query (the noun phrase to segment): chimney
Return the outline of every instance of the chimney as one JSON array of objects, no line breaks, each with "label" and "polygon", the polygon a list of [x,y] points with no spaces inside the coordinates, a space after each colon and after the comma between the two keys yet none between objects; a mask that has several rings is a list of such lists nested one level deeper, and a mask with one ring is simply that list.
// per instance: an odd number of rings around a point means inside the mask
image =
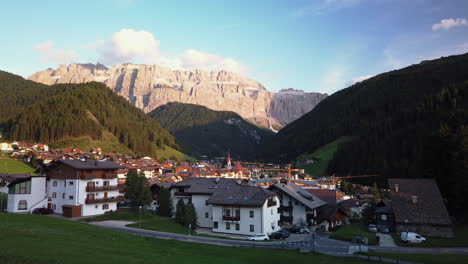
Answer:
[{"label": "chimney", "polygon": [[419,196],[412,196],[412,203],[415,204],[417,203],[418,197]]},{"label": "chimney", "polygon": [[399,192],[399,184],[395,184],[395,192]]}]

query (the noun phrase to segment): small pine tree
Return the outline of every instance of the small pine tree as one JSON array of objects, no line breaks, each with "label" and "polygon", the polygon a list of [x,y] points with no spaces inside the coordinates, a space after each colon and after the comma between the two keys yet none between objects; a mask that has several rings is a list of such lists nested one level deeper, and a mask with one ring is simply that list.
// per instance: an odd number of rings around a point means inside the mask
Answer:
[{"label": "small pine tree", "polygon": [[165,188],[161,188],[160,190],[159,201],[159,207],[158,214],[161,216],[172,217],[173,213],[173,205],[171,197],[169,190]]},{"label": "small pine tree", "polygon": [[184,225],[188,226],[190,223],[191,225],[192,230],[195,230],[197,226],[197,216],[196,211],[193,204],[190,202],[186,205],[185,212],[184,221]]},{"label": "small pine tree", "polygon": [[177,223],[184,224],[185,215],[186,207],[185,203],[184,203],[183,199],[179,199],[176,206],[176,211],[175,220]]},{"label": "small pine tree", "polygon": [[152,201],[150,187],[146,178],[143,174],[138,175],[135,171],[131,170],[127,175],[125,190],[126,196],[127,199],[131,200],[131,203],[134,207],[147,205]]}]

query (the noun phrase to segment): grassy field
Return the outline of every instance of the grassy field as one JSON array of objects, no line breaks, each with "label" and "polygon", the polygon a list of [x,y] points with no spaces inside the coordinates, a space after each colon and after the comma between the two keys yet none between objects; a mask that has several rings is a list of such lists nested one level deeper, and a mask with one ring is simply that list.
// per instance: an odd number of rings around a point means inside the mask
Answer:
[{"label": "grassy field", "polygon": [[309,253],[300,253],[295,251],[272,249],[245,248],[225,247],[143,237],[89,225],[83,222],[78,222],[46,216],[15,214],[2,214],[0,216],[0,245],[8,245],[0,247],[0,263],[5,264],[20,264],[91,263],[109,264],[122,263],[149,263],[153,264],[192,263],[214,264],[261,263],[314,263],[323,264],[332,263],[339,264],[343,263],[352,264],[362,263],[362,260],[342,257],[335,257]]},{"label": "grassy field", "polygon": [[196,159],[170,147],[167,146],[166,145],[165,150],[158,150],[158,159],[161,160],[165,159],[166,160],[171,160],[175,158],[176,160],[181,161],[188,161],[193,162],[197,161]]},{"label": "grassy field", "polygon": [[464,255],[451,255],[445,254],[441,255],[433,254],[418,254],[396,253],[366,253],[373,256],[380,256],[384,258],[388,258],[416,262],[430,264],[453,264],[468,263],[468,256]]},{"label": "grassy field", "polygon": [[377,245],[376,236],[376,234],[368,231],[365,225],[364,225],[360,223],[353,223],[351,224],[342,226],[339,230],[333,233],[330,237],[334,239],[348,241],[352,241],[353,237],[357,235],[360,235],[368,238],[368,244],[371,245]]},{"label": "grassy field", "polygon": [[424,243],[414,244],[410,244],[401,242],[400,238],[400,234],[393,234],[393,237],[398,246],[413,247],[468,247],[468,226],[458,225],[454,225],[454,238],[444,238],[430,237],[426,237],[426,241]]},{"label": "grassy field", "polygon": [[329,161],[333,159],[333,156],[337,149],[339,144],[349,141],[352,137],[340,137],[340,138],[325,145],[316,150],[310,154],[304,154],[298,157],[297,160],[304,160],[313,159],[316,161],[312,164],[300,164],[300,162],[296,162],[296,166],[301,169],[304,169],[306,173],[310,174],[314,176],[322,176],[326,175],[326,170],[328,166]]},{"label": "grassy field", "polygon": [[32,175],[37,175],[34,171],[34,169],[25,163],[24,162],[13,159],[11,159],[6,156],[2,155],[2,157],[0,157],[0,173],[21,174],[29,173]]}]

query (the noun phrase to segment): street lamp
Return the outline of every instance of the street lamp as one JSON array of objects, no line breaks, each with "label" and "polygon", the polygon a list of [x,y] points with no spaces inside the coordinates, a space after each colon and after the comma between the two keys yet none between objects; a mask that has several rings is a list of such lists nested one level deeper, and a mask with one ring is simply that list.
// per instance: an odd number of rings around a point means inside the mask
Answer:
[{"label": "street lamp", "polygon": [[141,219],[142,207],[140,204],[139,209],[139,228],[141,228]]}]

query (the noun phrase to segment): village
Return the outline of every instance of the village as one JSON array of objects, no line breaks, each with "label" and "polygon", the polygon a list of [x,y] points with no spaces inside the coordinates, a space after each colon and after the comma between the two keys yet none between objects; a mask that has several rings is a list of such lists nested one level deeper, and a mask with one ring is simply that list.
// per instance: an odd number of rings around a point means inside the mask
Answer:
[{"label": "village", "polygon": [[[151,202],[140,206],[140,215],[142,209],[161,215],[162,207],[169,206],[171,211],[166,217],[177,218],[180,203],[193,206],[196,218],[190,228],[199,232],[233,239],[264,240],[277,239],[310,245],[311,235],[326,234],[329,238],[348,241],[356,244],[369,246],[376,245],[395,247],[403,242],[422,243],[434,237],[450,238],[454,236],[453,225],[435,181],[426,179],[388,179],[388,190],[349,183],[347,177],[314,177],[299,169],[293,169],[290,165],[268,164],[231,160],[229,152],[224,160],[200,161],[193,163],[168,160],[161,163],[149,157],[136,158],[114,153],[104,153],[98,148],[87,151],[72,147],[51,150],[46,144],[32,144],[24,142],[0,143],[1,155],[36,167],[36,174],[0,173],[0,192],[9,197],[0,206],[1,211],[12,213],[50,214],[73,219],[111,215],[124,211],[132,202],[125,191],[126,179],[130,172],[144,176],[151,191]],[[170,194],[170,205],[163,205],[162,191]]]}]

